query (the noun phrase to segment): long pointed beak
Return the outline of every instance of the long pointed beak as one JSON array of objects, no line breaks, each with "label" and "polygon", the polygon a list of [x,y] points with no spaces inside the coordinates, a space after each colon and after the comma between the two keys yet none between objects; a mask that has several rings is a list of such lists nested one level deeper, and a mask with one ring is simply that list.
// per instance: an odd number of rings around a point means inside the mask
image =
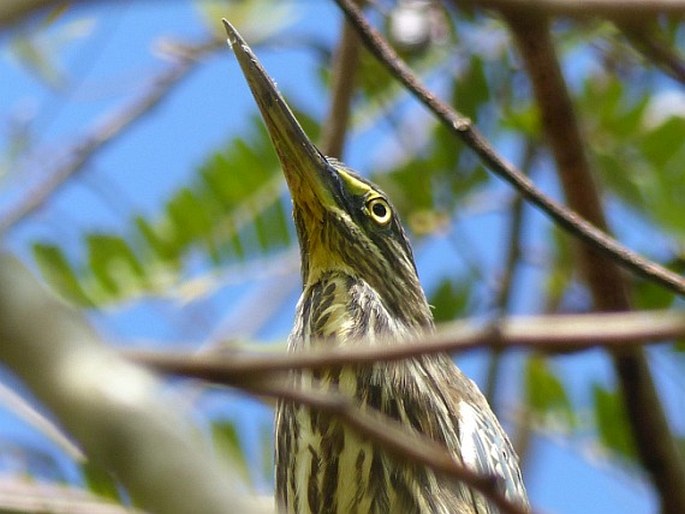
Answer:
[{"label": "long pointed beak", "polygon": [[264,120],[282,166],[294,203],[320,220],[324,207],[333,203],[332,188],[335,172],[324,156],[309,139],[296,119],[272,80],[266,72],[250,48],[237,31],[227,20],[222,19],[227,33],[229,45],[233,50]]}]

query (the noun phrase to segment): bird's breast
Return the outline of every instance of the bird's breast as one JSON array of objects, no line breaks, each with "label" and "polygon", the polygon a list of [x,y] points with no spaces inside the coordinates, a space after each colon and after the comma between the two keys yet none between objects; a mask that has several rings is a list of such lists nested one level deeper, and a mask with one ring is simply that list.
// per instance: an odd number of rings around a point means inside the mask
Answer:
[{"label": "bird's breast", "polygon": [[[371,443],[328,414],[283,401],[277,411],[276,444],[277,494],[289,513],[423,513],[449,513],[446,496],[432,493],[441,489],[437,478],[424,468],[409,466],[392,458],[377,445]],[[457,443],[457,435],[447,406],[439,402],[431,407],[425,403],[433,386],[429,373],[419,367],[418,361],[410,360],[392,364],[382,363],[361,367],[343,367],[331,370],[293,373],[294,385],[307,389],[332,392],[351,399],[362,409],[375,409],[418,431],[426,427],[441,434],[438,439],[455,449]],[[298,305],[297,319],[290,341],[290,350],[297,351],[322,345],[345,346],[363,344],[384,344],[394,338],[405,338],[416,331],[393,320],[371,287],[340,274],[306,289]],[[426,411],[430,413],[430,419],[422,419]]]}]

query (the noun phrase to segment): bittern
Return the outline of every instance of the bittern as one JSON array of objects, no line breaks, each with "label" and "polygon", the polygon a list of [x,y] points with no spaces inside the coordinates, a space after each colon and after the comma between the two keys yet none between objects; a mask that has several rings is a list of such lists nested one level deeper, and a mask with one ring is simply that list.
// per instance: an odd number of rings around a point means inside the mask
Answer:
[{"label": "bittern", "polygon": [[[308,138],[274,84],[243,39],[229,23],[224,21],[231,45],[260,110],[282,166],[293,201],[293,214],[301,252],[302,293],[288,345],[289,351],[302,351],[322,345],[348,346],[382,344],[430,332],[434,326],[432,314],[419,281],[411,247],[396,212],[387,196],[377,187],[336,160],[324,156]],[[275,437],[276,498],[279,509],[290,514],[346,513],[469,514],[498,512],[484,495],[425,466],[404,461],[384,451],[378,444],[357,434],[340,421],[310,408],[282,400],[277,406]],[[501,493],[526,509],[528,504],[516,456],[508,438],[476,385],[462,374],[447,354],[440,354],[366,366],[349,366],[320,373],[292,372],[293,383],[302,387],[318,387],[351,397],[363,409],[376,409],[400,423],[410,432],[423,434],[445,447],[456,461],[484,475],[498,477]]]}]

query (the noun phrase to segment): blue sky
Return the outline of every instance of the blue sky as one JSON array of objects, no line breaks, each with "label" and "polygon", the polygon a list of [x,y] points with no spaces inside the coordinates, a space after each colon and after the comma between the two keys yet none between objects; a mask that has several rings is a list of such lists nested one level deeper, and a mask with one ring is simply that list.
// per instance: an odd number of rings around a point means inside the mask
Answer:
[{"label": "blue sky", "polygon": [[[78,256],[82,230],[124,231],[130,220],[122,211],[154,214],[178,187],[188,181],[205,156],[245,129],[256,109],[228,47],[200,66],[159,108],[99,154],[84,171],[85,184],[77,179],[61,189],[48,206],[11,233],[4,244],[28,260],[28,243],[37,238],[63,242]],[[38,182],[45,163],[49,169],[76,138],[85,133],[104,112],[112,112],[143,89],[155,72],[170,64],[153,51],[156,39],[165,34],[184,41],[200,40],[207,30],[192,3],[182,2],[132,2],[121,6],[111,1],[92,7],[74,7],[63,18],[36,38],[52,45],[71,24],[83,31],[92,23],[90,34],[67,43],[54,57],[69,78],[67,90],[55,93],[20,64],[9,47],[10,38],[1,39],[0,62],[0,120],[34,115],[30,125],[38,140],[38,154],[25,166],[3,178],[0,213],[30,185]],[[656,512],[652,491],[635,475],[629,475],[602,458],[589,457],[591,438],[582,432],[569,440],[560,435],[535,436],[526,477],[533,505],[541,511],[561,514],[619,512],[626,514]],[[289,330],[298,293],[297,269],[291,267],[291,273],[237,280],[211,297],[183,306],[164,298],[140,301],[90,315],[101,333],[113,341],[177,341],[180,327],[185,340],[198,344],[218,327],[229,330],[239,327],[231,313],[249,304],[250,294],[287,282],[283,302],[271,323],[257,332],[256,337],[269,341],[282,341]],[[283,48],[257,52],[286,95],[319,120],[325,115],[327,102],[316,76],[316,56],[301,49]],[[213,393],[200,401],[198,419],[208,416],[234,419],[243,430],[251,452],[256,452],[258,437],[271,420],[268,409],[234,395]],[[595,351],[556,359],[577,405],[589,409],[587,384],[591,379],[611,383],[611,370],[603,353]],[[330,2],[294,2],[299,19],[292,29],[328,44],[336,40],[341,18]],[[462,259],[446,236],[418,247],[418,268],[427,287],[447,268],[465,271]],[[473,215],[461,229],[465,240],[473,243],[472,255],[480,259],[499,241],[506,222],[498,212]],[[35,432],[0,407],[0,472],[15,466],[3,448],[14,441],[28,441],[54,452]],[[374,163],[374,150],[384,138],[378,131],[369,130],[354,134],[348,143],[348,163],[364,172]],[[524,266],[514,312],[529,313],[539,308],[526,292],[539,281],[540,270]],[[466,372],[480,382],[485,376],[485,359],[475,352],[459,359]],[[506,358],[506,385],[516,387],[520,355],[514,354]],[[661,385],[670,401],[682,412],[683,404],[672,381],[663,378]],[[219,315],[207,325],[193,327],[191,321],[207,311]],[[538,213],[527,209],[533,225],[549,223]],[[177,311],[182,325],[168,323]],[[495,190],[507,191],[505,185],[496,185]],[[515,149],[506,147],[503,152],[515,154]]]}]

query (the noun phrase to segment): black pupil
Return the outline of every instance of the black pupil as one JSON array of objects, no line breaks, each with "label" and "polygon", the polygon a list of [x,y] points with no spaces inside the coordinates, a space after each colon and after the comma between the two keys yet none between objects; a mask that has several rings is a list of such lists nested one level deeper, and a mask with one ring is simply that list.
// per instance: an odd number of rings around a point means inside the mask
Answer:
[{"label": "black pupil", "polygon": [[387,214],[387,211],[386,206],[379,202],[377,202],[372,206],[372,210],[375,215],[380,218],[384,218]]}]

